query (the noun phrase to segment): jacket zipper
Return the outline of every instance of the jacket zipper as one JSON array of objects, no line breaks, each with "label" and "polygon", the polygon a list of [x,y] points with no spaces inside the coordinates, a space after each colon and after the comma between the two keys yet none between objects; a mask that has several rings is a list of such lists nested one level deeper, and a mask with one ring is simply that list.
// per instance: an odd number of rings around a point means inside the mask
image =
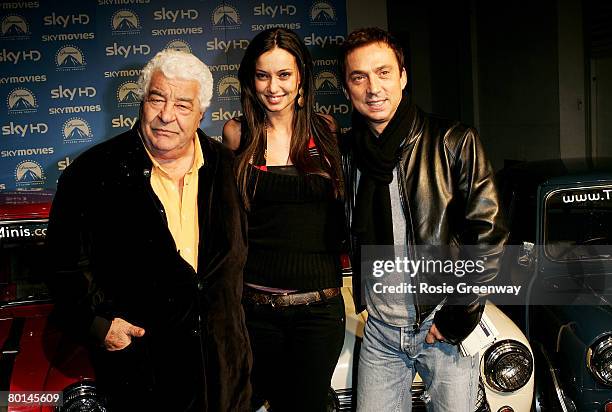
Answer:
[{"label": "jacket zipper", "polygon": [[[398,166],[399,170],[398,183],[402,208],[404,212],[404,215],[408,223],[407,225],[409,240],[408,248],[407,249],[413,259],[415,258],[414,253],[415,241],[413,229],[414,228],[411,215],[409,201],[404,192],[404,189],[402,184],[405,180],[405,172],[402,166],[402,160],[401,157]],[[415,307],[416,321],[414,325],[414,330],[420,329],[421,321],[420,317],[421,315],[418,300],[418,290],[416,290],[414,295],[415,301]],[[418,282],[419,274],[417,273],[414,279]]]}]

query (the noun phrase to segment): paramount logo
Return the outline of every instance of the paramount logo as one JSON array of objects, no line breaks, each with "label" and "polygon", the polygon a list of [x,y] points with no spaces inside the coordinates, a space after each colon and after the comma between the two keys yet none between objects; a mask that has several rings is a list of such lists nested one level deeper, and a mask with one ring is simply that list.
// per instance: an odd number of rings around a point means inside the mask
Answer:
[{"label": "paramount logo", "polygon": [[31,160],[25,160],[18,164],[15,170],[15,178],[16,186],[20,188],[30,188],[43,186],[46,179],[43,169],[38,162]]},{"label": "paramount logo", "polygon": [[141,29],[140,20],[138,16],[133,11],[125,9],[116,11],[111,18],[111,26],[113,35],[132,35],[139,34]]},{"label": "paramount logo", "polygon": [[84,56],[80,49],[74,46],[70,45],[66,45],[58,50],[55,57],[56,70],[63,71],[84,70],[86,65],[86,61]]},{"label": "paramount logo", "polygon": [[241,23],[239,14],[236,8],[230,5],[226,4],[222,4],[215,8],[212,14],[212,28],[221,30],[226,29],[236,29],[240,27]]},{"label": "paramount logo", "polygon": [[12,14],[3,18],[0,22],[0,38],[4,40],[22,40],[29,39],[30,35],[29,26],[27,22],[23,17],[19,15]]},{"label": "paramount logo", "polygon": [[334,8],[329,2],[325,1],[319,1],[314,3],[310,10],[310,20],[313,25],[335,25],[337,22],[337,16]]},{"label": "paramount logo", "polygon": [[165,48],[190,53],[192,53],[192,50],[190,44],[185,41],[178,39],[174,39],[176,40],[171,41],[167,44]]},{"label": "paramount logo", "polygon": [[12,90],[7,97],[8,114],[12,114],[33,113],[37,111],[38,107],[37,101],[35,96],[31,90],[24,88],[17,88]]},{"label": "paramount logo", "polygon": [[93,138],[92,132],[90,126],[84,119],[80,118],[72,118],[64,123],[62,130],[64,138],[64,143],[81,143],[90,142]]},{"label": "paramount logo", "polygon": [[139,87],[137,83],[132,81],[128,81],[121,84],[117,90],[116,95],[118,107],[135,107],[139,105],[141,101],[139,97]]},{"label": "paramount logo", "polygon": [[326,70],[318,73],[315,77],[315,92],[318,94],[336,94],[340,92],[340,87],[338,79],[335,73]]},{"label": "paramount logo", "polygon": [[222,78],[219,82],[217,87],[218,95],[220,100],[236,100],[240,98],[240,92],[241,90],[239,81],[237,77],[229,75]]}]

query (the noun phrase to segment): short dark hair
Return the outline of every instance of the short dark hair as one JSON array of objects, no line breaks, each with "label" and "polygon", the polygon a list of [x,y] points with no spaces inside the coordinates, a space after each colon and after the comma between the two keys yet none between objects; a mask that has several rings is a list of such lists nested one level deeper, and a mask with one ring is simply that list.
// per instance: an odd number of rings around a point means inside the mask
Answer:
[{"label": "short dark hair", "polygon": [[402,47],[399,41],[387,31],[376,27],[368,27],[364,28],[358,29],[350,33],[346,40],[342,43],[340,50],[341,53],[339,61],[340,71],[343,83],[346,87],[346,59],[349,53],[358,48],[373,43],[384,43],[394,52],[400,71],[405,68],[404,63],[404,55]]}]

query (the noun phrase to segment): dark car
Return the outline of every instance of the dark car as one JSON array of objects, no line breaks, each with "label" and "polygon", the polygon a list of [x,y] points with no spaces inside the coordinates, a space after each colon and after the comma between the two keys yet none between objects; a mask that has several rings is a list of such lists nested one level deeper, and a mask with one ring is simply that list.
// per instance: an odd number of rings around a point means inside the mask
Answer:
[{"label": "dark car", "polygon": [[45,244],[48,216],[53,194],[48,191],[33,192],[0,192],[0,392],[5,394],[0,401],[0,410],[17,411],[106,411],[104,404],[97,394],[92,367],[87,352],[83,347],[61,333],[48,319],[54,306],[44,282],[48,267],[45,257]]},{"label": "dark car", "polygon": [[524,305],[505,308],[525,330],[535,355],[536,375],[535,410],[549,411],[612,412],[612,245],[612,159],[599,159],[590,161],[576,160],[555,160],[520,164],[503,170],[498,176],[511,233],[510,243],[519,245],[513,277],[520,278],[528,287]]}]

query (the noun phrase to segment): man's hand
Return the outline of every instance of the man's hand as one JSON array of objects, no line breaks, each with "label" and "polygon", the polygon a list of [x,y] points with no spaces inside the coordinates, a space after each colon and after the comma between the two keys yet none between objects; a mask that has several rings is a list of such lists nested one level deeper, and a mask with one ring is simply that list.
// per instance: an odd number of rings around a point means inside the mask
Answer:
[{"label": "man's hand", "polygon": [[435,324],[432,324],[427,334],[425,339],[428,344],[432,344],[436,341],[445,341],[445,339],[443,335],[439,332]]},{"label": "man's hand", "polygon": [[145,330],[142,328],[134,325],[120,318],[114,318],[104,340],[104,345],[107,351],[115,351],[125,349],[132,341],[132,337],[141,337],[145,334]]}]

